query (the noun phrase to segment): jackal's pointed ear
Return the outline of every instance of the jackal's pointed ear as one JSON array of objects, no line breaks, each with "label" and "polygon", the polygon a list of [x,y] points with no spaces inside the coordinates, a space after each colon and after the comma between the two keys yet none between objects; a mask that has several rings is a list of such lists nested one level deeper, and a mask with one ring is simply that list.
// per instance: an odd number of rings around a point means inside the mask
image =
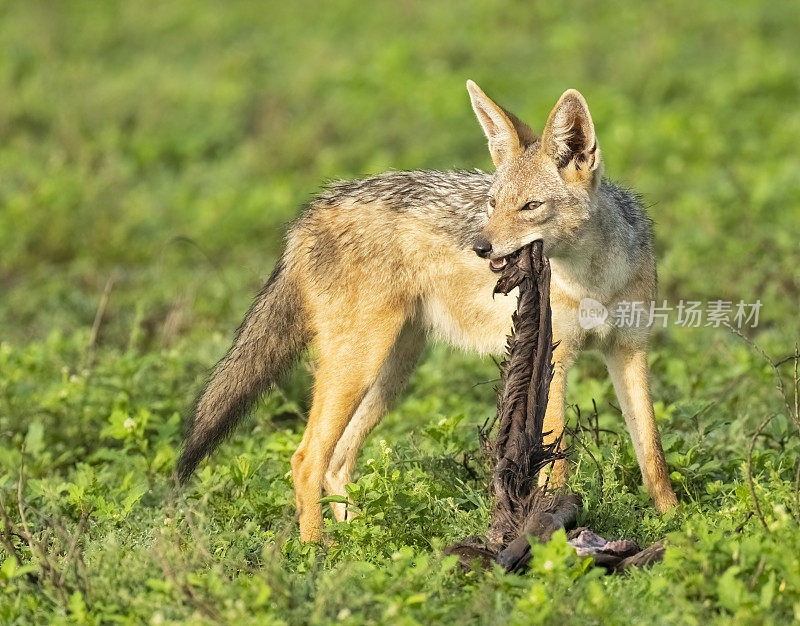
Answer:
[{"label": "jackal's pointed ear", "polygon": [[490,153],[494,164],[497,168],[503,161],[520,155],[525,147],[535,142],[538,138],[528,125],[520,121],[517,117],[501,108],[490,99],[486,95],[473,81],[467,80],[467,87],[471,100],[472,106],[488,140]]},{"label": "jackal's pointed ear", "polygon": [[555,162],[562,177],[568,182],[580,182],[590,180],[600,168],[601,160],[593,123],[586,101],[578,91],[571,89],[563,94],[550,114],[543,133],[542,148]]}]

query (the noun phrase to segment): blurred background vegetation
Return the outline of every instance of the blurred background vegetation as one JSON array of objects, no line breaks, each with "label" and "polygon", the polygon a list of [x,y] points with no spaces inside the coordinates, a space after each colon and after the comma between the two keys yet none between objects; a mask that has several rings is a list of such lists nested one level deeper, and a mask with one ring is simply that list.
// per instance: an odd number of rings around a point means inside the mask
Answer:
[{"label": "blurred background vegetation", "polygon": [[[718,3],[575,3],[568,8],[553,3],[411,2],[365,5],[341,1],[321,9],[314,3],[153,3],[79,2],[5,3],[0,28],[0,81],[4,95],[0,104],[2,328],[6,339],[38,339],[54,328],[71,331],[91,323],[96,301],[110,272],[122,269],[109,319],[117,337],[130,327],[133,304],[150,314],[184,296],[194,298],[193,321],[206,328],[220,320],[232,324],[279,254],[285,225],[326,180],[364,176],[388,169],[490,167],[488,153],[465,94],[464,81],[471,77],[499,101],[539,129],[564,88],[578,87],[588,99],[599,133],[609,176],[640,191],[656,222],[664,296],[765,300],[765,324],[775,326],[798,309],[798,213],[792,201],[800,195],[800,116],[795,3],[738,2],[724,11]],[[789,333],[798,334],[796,314]]]},{"label": "blurred background vegetation", "polygon": [[[793,2],[458,2],[131,2],[0,2],[0,424],[3,497],[11,504],[22,459],[32,482],[24,495],[40,512],[78,525],[82,511],[94,511],[84,547],[97,592],[89,598],[78,578],[66,577],[71,605],[59,601],[57,592],[9,574],[1,583],[18,594],[0,612],[8,622],[81,615],[90,622],[127,614],[150,620],[155,602],[166,603],[160,619],[212,619],[173,583],[158,587],[159,567],[141,541],[161,533],[164,497],[179,441],[180,420],[206,370],[222,355],[250,300],[280,255],[285,227],[327,180],[365,176],[390,169],[491,167],[483,135],[472,114],[464,84],[468,77],[539,131],[560,93],[574,86],[589,100],[609,177],[640,192],[655,222],[662,298],[762,302],[760,326],[750,334],[776,358],[791,352],[800,333],[800,79],[800,4]],[[391,591],[397,549],[411,561],[431,551],[431,536],[446,541],[480,529],[488,512],[480,490],[463,497],[468,473],[437,462],[477,448],[474,426],[492,411],[493,393],[494,364],[437,347],[430,349],[406,399],[368,443],[364,458],[398,456],[405,482],[365,525],[340,530],[340,547],[323,557],[297,545],[291,528],[289,456],[301,433],[310,377],[304,368],[259,407],[254,426],[244,428],[204,469],[192,497],[211,542],[213,567],[191,550],[185,568],[213,579],[192,579],[228,619],[257,616],[326,621],[357,605],[344,619],[385,619],[398,601],[410,619],[468,617],[547,616],[535,584],[500,578],[468,582],[437,574],[438,600],[429,595],[430,570],[404,581],[410,591]],[[791,489],[796,449],[789,413],[775,396],[768,366],[723,329],[669,327],[654,336],[654,387],[673,479],[689,517],[664,521],[653,517],[626,439],[599,440],[594,450],[624,495],[604,496],[591,463],[577,451],[578,483],[594,508],[592,526],[651,540],[669,530],[697,536],[697,525],[729,522],[728,531],[746,523],[754,533],[753,556],[787,543],[760,544],[742,471],[748,438],[765,414],[778,414],[757,446],[756,464],[775,498]],[[646,610],[745,619],[773,607],[777,619],[800,614],[798,595],[769,602],[799,562],[745,562],[719,537],[689,576],[671,569],[672,601],[659,605],[655,579],[575,584],[587,619],[620,619],[612,598],[630,599],[628,618]],[[569,399],[588,411],[597,400],[602,425],[623,432],[599,357],[585,356],[574,375]],[[249,565],[261,566],[277,557],[262,605]],[[324,570],[351,561],[369,563],[376,587],[365,591],[360,569]],[[573,574],[553,577],[546,590],[550,599],[564,596]],[[214,586],[214,578],[239,585],[246,608]],[[417,433],[389,454],[375,442]],[[362,498],[375,471],[360,463]],[[773,522],[789,534],[785,510],[776,505]],[[452,589],[471,590],[456,603]],[[704,582],[726,576],[724,586]]]}]

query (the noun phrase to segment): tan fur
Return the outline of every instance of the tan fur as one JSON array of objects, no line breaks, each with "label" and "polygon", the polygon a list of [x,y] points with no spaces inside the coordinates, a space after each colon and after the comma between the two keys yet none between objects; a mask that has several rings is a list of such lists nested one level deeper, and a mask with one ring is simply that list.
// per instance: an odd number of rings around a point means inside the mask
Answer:
[{"label": "tan fur", "polygon": [[[428,331],[462,348],[494,353],[502,351],[516,295],[491,297],[496,276],[488,271],[486,262],[439,235],[423,215],[394,213],[367,201],[318,209],[296,232],[286,257],[294,259],[319,357],[314,401],[304,439],[292,459],[302,540],[318,540],[323,516],[318,501],[323,483],[329,493],[344,495],[344,486],[350,479],[358,448],[408,377]],[[669,481],[650,400],[646,358],[647,329],[621,329],[607,325],[587,332],[577,324],[580,299],[591,296],[611,309],[620,300],[651,300],[655,295],[655,269],[651,254],[617,249],[604,230],[615,225],[603,222],[608,200],[598,193],[603,168],[593,126],[583,97],[575,91],[565,92],[548,120],[541,141],[521,122],[490,101],[473,83],[469,87],[475,110],[484,128],[497,169],[489,194],[494,199],[483,232],[492,245],[494,259],[511,253],[530,241],[542,237],[553,266],[551,301],[554,316],[555,370],[544,428],[557,438],[564,429],[564,379],[578,352],[586,346],[603,350],[642,469],[644,482],[662,512],[676,503]],[[352,243],[338,247],[334,266],[326,265],[323,275],[308,253],[324,243],[331,232]],[[561,485],[568,471],[564,461],[556,467],[550,481]],[[546,202],[537,211],[520,211],[521,206],[532,199]],[[337,519],[347,518],[344,505],[333,507]]]},{"label": "tan fur", "polygon": [[[291,242],[287,256],[297,261],[293,268],[305,294],[304,305],[319,357],[313,401],[306,432],[292,462],[302,539],[318,539],[322,518],[318,498],[323,482],[328,492],[344,495],[344,485],[349,482],[360,443],[383,416],[393,396],[405,383],[422,348],[427,331],[449,340],[461,347],[491,354],[502,351],[516,297],[491,295],[496,278],[472,252],[446,245],[424,226],[411,221],[396,224],[392,241],[374,237],[375,246],[366,257],[360,248],[348,248],[338,261],[349,277],[332,289],[319,283],[331,277],[317,276],[305,251],[318,246],[318,240],[299,229],[302,236]],[[374,219],[374,211],[365,206],[352,206],[344,219],[338,211],[331,213],[331,228],[357,230],[362,236]],[[397,240],[414,240],[424,251],[404,257],[402,265],[390,262],[396,255],[392,248]],[[334,507],[338,518],[345,519],[345,507]],[[386,268],[376,267],[375,259],[390,263]],[[388,272],[376,277],[375,272]]]},{"label": "tan fur", "polygon": [[[595,299],[612,311],[622,301],[651,301],[657,291],[650,222],[635,198],[604,180],[600,152],[586,101],[574,89],[564,93],[549,117],[540,140],[527,125],[491,101],[473,82],[467,84],[474,109],[486,135],[496,171],[491,177],[480,172],[398,172],[329,187],[291,229],[280,267],[251,310],[229,355],[220,363],[198,405],[195,431],[190,433],[182,476],[186,476],[248,408],[248,404],[271,379],[264,368],[282,337],[273,328],[282,319],[281,329],[294,328],[292,350],[280,350],[282,364],[309,338],[320,356],[306,434],[291,461],[302,540],[319,540],[322,526],[321,491],[344,496],[360,445],[404,385],[429,335],[470,351],[498,354],[503,351],[517,294],[491,296],[497,277],[471,247],[496,263],[533,240],[542,239],[552,267],[551,302],[553,317],[555,371],[545,423],[550,438],[559,437],[564,428],[564,380],[578,353],[585,348],[599,349],[605,356],[646,484],[660,512],[675,505],[650,399],[646,353],[648,328],[618,328],[610,321],[589,331],[579,326],[578,307],[583,298]],[[242,401],[228,407],[224,394],[248,380],[240,394]],[[550,484],[561,485],[567,476],[566,461],[555,467]],[[338,520],[347,519],[344,505],[333,507]],[[285,288],[292,297],[280,299],[278,293]]]},{"label": "tan fur", "polygon": [[[603,351],[632,438],[645,484],[661,512],[677,504],[671,487],[653,411],[646,360],[647,329],[603,326],[586,332],[578,323],[578,307],[582,298],[593,298],[613,311],[621,301],[652,301],[656,295],[655,266],[651,250],[613,250],[614,233],[605,232],[616,226],[608,223],[614,214],[599,191],[603,168],[594,126],[584,97],[573,89],[563,94],[549,116],[540,142],[520,141],[521,149],[513,139],[514,124],[488,112],[497,108],[474,84],[468,83],[472,103],[491,145],[498,135],[511,149],[498,153],[497,169],[490,193],[489,219],[483,235],[491,245],[490,259],[504,257],[530,241],[543,238],[546,252],[552,257],[553,281],[551,295],[554,323],[554,339],[561,343],[554,353],[555,369],[544,427],[551,441],[562,434],[564,423],[564,378],[578,351],[587,346]],[[565,460],[555,466],[550,483],[562,484],[567,473]],[[544,203],[536,210],[519,210],[531,200]]]}]

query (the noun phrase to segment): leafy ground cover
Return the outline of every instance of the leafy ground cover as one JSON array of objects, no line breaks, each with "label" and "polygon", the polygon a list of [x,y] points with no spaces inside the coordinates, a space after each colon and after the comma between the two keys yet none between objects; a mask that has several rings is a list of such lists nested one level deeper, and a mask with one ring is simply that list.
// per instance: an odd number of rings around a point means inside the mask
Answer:
[{"label": "leafy ground cover", "polygon": [[533,570],[522,576],[483,571],[461,574],[440,548],[487,526],[489,502],[475,428],[493,411],[495,363],[432,345],[403,399],[368,441],[349,492],[362,515],[349,525],[330,524],[330,547],[300,545],[294,519],[289,458],[302,433],[313,359],[304,362],[180,493],[170,479],[180,442],[181,419],[209,366],[224,353],[236,324],[280,252],[284,226],[324,181],[404,168],[486,167],[491,164],[463,84],[470,77],[537,128],[563,89],[577,86],[589,100],[610,176],[642,193],[656,224],[661,296],[668,300],[762,301],[759,327],[745,332],[777,362],[794,352],[799,330],[800,83],[796,68],[800,6],[795,3],[727,2],[573,3],[310,3],[0,2],[0,523],[0,623],[453,623],[786,623],[800,618],[800,538],[795,476],[800,444],[793,420],[792,361],[779,365],[786,387],[777,391],[773,368],[749,344],[719,326],[656,328],[652,364],[656,409],[681,510],[659,518],[650,506],[601,359],[587,353],[570,376],[573,486],[586,500],[585,524],[608,536],[671,540],[663,565],[608,578],[571,555],[562,536],[534,549]]}]

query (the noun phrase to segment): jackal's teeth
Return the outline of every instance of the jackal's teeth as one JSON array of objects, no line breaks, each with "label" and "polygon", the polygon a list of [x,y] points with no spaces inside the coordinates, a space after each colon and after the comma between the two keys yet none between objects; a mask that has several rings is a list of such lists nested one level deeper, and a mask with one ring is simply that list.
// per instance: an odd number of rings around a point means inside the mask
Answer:
[{"label": "jackal's teeth", "polygon": [[502,271],[506,267],[507,263],[507,259],[504,257],[500,259],[490,259],[490,270],[497,272]]}]

